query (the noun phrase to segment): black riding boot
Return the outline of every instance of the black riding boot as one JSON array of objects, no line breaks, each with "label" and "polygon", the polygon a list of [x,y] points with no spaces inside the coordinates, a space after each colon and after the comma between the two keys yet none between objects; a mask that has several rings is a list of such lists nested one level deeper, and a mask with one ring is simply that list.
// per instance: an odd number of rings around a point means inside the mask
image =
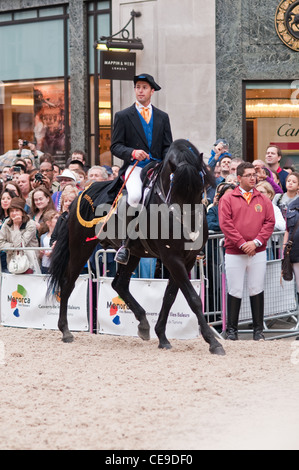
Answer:
[{"label": "black riding boot", "polygon": [[130,238],[126,239],[128,240],[124,240],[122,245],[117,252],[115,256],[114,260],[121,264],[127,265],[126,264],[128,263],[130,255],[130,250],[128,247]]},{"label": "black riding boot", "polygon": [[264,340],[265,338],[263,334],[264,322],[264,292],[262,292],[258,294],[250,297],[250,302],[252,314],[253,326],[253,338],[255,341]]},{"label": "black riding boot", "polygon": [[238,340],[238,323],[239,315],[241,304],[241,298],[237,298],[228,294],[227,299],[227,314],[228,312],[227,321],[227,335],[226,339],[235,341]]}]

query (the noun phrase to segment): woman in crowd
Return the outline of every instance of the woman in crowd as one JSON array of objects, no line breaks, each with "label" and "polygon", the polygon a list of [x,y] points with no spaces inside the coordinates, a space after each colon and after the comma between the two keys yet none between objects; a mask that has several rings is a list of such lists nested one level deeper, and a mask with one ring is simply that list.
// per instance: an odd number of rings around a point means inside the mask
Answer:
[{"label": "woman in crowd", "polygon": [[209,230],[217,232],[221,232],[221,230],[219,224],[218,205],[221,198],[227,191],[231,191],[235,189],[236,185],[231,183],[220,183],[217,188],[217,192],[215,195],[214,201],[213,205],[209,207],[209,209],[207,213],[207,221]]},{"label": "woman in crowd", "polygon": [[55,242],[56,242],[61,225],[67,219],[69,211],[69,208],[74,199],[76,198],[79,192],[78,188],[74,186],[67,185],[62,192],[61,199],[61,210],[59,218],[56,224],[51,237],[50,246],[54,246]]},{"label": "woman in crowd", "polygon": [[15,196],[16,198],[16,193],[13,191],[9,189],[4,189],[4,190],[1,195],[0,212],[0,229],[3,224],[5,220],[9,217],[9,209],[11,201]]},{"label": "woman in crowd", "polygon": [[[25,209],[25,202],[23,198],[16,197],[11,200],[9,209],[8,210],[9,217],[5,221],[0,230],[0,249],[30,247],[38,247],[38,242],[36,234],[36,226],[34,221],[30,219]],[[40,270],[38,260],[35,251],[24,251],[29,260],[30,267],[25,273],[34,273],[32,272],[40,273]],[[9,262],[14,256],[14,251],[9,250],[7,253],[7,264],[9,267]]]},{"label": "woman in crowd", "polygon": [[[273,203],[274,214],[275,216],[275,224],[274,231],[285,231],[286,227],[286,223],[281,211],[280,210],[278,206]],[[263,194],[264,194],[273,202],[273,200],[275,196],[275,192],[271,184],[265,181],[261,181],[256,185],[256,189]]]},{"label": "woman in crowd", "polygon": [[[4,190],[1,195],[0,214],[0,229],[5,221],[9,216],[9,210],[10,204],[13,198],[16,197],[16,193],[13,191],[9,189],[4,189]],[[7,272],[7,260],[6,253],[5,251],[1,251],[1,266],[2,272]]]},{"label": "woman in crowd", "polygon": [[[297,297],[299,302],[299,228],[296,227],[299,220],[299,198],[296,198],[288,205],[286,217],[286,230],[283,243],[286,244],[291,236],[293,237],[293,242],[292,247],[290,253],[290,260],[292,264],[297,290]],[[299,336],[295,339],[299,341]]]},{"label": "woman in crowd", "polygon": [[19,186],[16,182],[12,181],[7,181],[4,186],[4,189],[8,189],[15,192],[15,193],[18,197],[22,197],[22,194]]},{"label": "woman in crowd", "polygon": [[59,216],[58,212],[52,209],[47,211],[46,211],[43,217],[43,222],[40,227],[39,233],[40,241],[40,246],[46,249],[40,251],[41,264],[41,270],[42,274],[47,274],[49,268],[50,262],[51,250],[47,250],[50,246],[50,242],[52,234]]},{"label": "woman in crowd", "polygon": [[55,209],[54,204],[52,200],[51,194],[45,186],[41,186],[32,191],[31,198],[32,198],[31,209],[31,218],[35,221],[37,230],[39,231],[40,225],[43,221],[43,217],[46,211],[51,209]]},{"label": "woman in crowd", "polygon": [[286,187],[287,191],[285,193],[281,194],[276,194],[273,200],[273,204],[277,205],[280,209],[284,218],[286,218],[286,214],[289,203],[298,197],[299,181],[299,173],[295,172],[290,174],[289,174],[286,179]]},{"label": "woman in crowd", "polygon": [[[274,231],[279,232],[284,232],[286,229],[286,223],[281,211],[277,205],[273,204],[273,200],[275,196],[275,191],[271,184],[265,181],[261,181],[256,185],[256,189],[261,193],[268,197],[272,201],[274,212],[275,220],[275,224]],[[274,235],[268,240],[267,247],[267,260],[275,259],[279,259],[281,255],[281,243],[279,243],[279,235]]]}]

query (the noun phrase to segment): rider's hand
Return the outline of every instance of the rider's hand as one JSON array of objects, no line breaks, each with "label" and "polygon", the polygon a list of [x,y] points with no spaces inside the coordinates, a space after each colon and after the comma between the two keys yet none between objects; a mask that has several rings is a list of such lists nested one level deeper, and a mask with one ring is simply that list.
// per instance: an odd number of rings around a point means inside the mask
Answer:
[{"label": "rider's hand", "polygon": [[149,154],[148,154],[143,150],[134,150],[132,153],[132,158],[139,161],[142,161],[146,159],[149,159]]}]

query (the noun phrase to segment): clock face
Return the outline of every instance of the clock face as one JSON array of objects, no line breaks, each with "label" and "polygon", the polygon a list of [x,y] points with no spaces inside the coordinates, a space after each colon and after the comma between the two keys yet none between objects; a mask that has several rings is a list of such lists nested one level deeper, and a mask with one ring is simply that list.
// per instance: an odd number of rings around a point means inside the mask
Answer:
[{"label": "clock face", "polygon": [[275,21],[275,25],[277,33],[280,38],[284,44],[290,48],[295,51],[299,51],[299,0],[282,0],[279,5],[276,12]]}]

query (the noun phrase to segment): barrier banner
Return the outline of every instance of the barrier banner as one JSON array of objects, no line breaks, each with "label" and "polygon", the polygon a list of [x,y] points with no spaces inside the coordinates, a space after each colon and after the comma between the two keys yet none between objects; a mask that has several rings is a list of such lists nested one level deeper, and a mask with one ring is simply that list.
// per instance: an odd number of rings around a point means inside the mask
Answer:
[{"label": "barrier banner", "polygon": [[[137,330],[138,322],[132,312],[111,286],[112,278],[106,278],[102,277],[99,281],[98,308],[98,325],[99,333],[128,336],[137,336]],[[130,283],[130,292],[137,301],[145,310],[150,326],[150,332],[151,338],[156,337],[154,330],[162,304],[164,294],[168,281],[159,279],[132,279]],[[166,328],[166,334],[169,339],[192,339],[199,336],[199,328],[196,316],[190,308],[183,294],[179,291],[176,299],[170,311]],[[199,280],[193,280],[192,284],[196,292],[200,295],[201,284]]]},{"label": "barrier banner", "polygon": [[[59,303],[60,299],[56,296],[46,297],[48,277],[39,275],[15,275],[3,273],[1,285],[1,324],[5,326],[58,330],[57,324],[59,315]],[[88,331],[88,309],[87,302],[88,276],[81,275],[78,279],[69,300],[68,307],[68,319],[70,331]]]}]

